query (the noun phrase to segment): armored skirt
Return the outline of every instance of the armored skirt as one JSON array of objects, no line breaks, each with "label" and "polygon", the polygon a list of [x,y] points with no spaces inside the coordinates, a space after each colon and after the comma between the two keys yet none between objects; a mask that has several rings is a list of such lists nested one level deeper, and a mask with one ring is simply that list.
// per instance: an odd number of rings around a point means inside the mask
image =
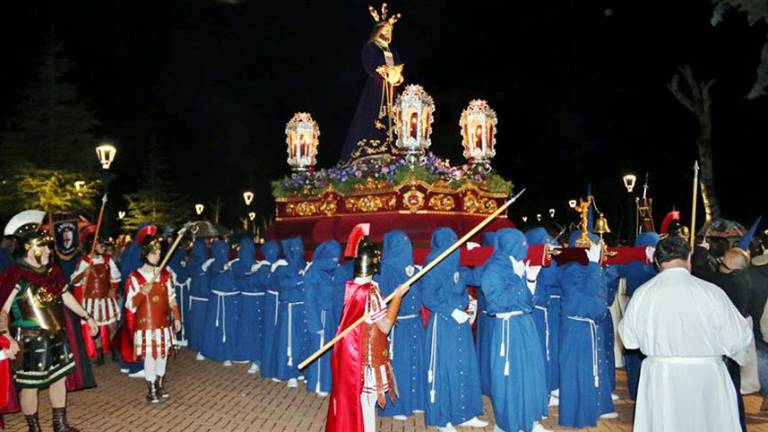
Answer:
[{"label": "armored skirt", "polygon": [[21,358],[14,372],[16,387],[21,389],[28,388],[46,388],[52,383],[71,373],[76,368],[72,353],[66,340],[66,336],[63,330],[52,332],[40,329],[18,329],[18,336],[17,341],[19,341]]}]

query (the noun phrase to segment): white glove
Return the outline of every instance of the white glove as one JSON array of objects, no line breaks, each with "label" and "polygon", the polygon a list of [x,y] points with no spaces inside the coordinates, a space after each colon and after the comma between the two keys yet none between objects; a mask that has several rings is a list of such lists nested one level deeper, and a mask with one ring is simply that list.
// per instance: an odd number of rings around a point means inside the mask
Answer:
[{"label": "white glove", "polygon": [[474,249],[475,248],[481,247],[481,245],[475,242],[467,242],[466,245],[467,249],[470,250]]},{"label": "white glove", "polygon": [[468,321],[470,317],[470,315],[458,309],[454,309],[451,315],[456,322],[460,324],[462,324]]},{"label": "white glove", "polygon": [[648,246],[647,248],[646,246],[645,252],[648,263],[654,263],[655,247],[651,246]]},{"label": "white glove", "polygon": [[534,281],[537,279],[538,275],[540,272],[542,267],[540,266],[531,266],[529,261],[527,261],[525,270],[526,274],[526,279],[530,281]]},{"label": "white glove", "polygon": [[522,278],[525,271],[526,263],[522,261],[517,261],[514,257],[510,257],[510,259],[512,263],[513,271],[518,277]]},{"label": "white glove", "polygon": [[589,261],[590,262],[595,263],[599,263],[600,261],[601,256],[602,252],[602,249],[600,245],[592,245],[589,249],[585,251],[586,254]]}]

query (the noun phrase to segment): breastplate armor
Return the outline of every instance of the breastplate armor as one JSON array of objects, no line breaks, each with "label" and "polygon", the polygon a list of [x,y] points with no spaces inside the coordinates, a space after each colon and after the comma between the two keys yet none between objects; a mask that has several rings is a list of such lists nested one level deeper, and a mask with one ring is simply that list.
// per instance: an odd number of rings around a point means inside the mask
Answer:
[{"label": "breastplate armor", "polygon": [[83,299],[102,299],[107,297],[110,289],[110,280],[111,278],[109,264],[107,263],[102,263],[100,264],[94,264],[86,271],[88,273],[85,278],[83,293]]},{"label": "breastplate armor", "polygon": [[33,322],[43,329],[51,332],[55,332],[63,329],[65,324],[62,307],[61,295],[51,292],[46,286],[34,284],[26,281],[19,282],[27,286],[20,288],[18,303],[20,312],[23,320]]},{"label": "breastplate armor", "polygon": [[169,321],[168,317],[169,311],[169,299],[165,283],[166,277],[161,277],[160,281],[153,282],[150,290],[146,298],[138,307],[135,316],[138,330],[151,330],[169,327]]},{"label": "breastplate armor", "polygon": [[378,327],[374,324],[369,324],[365,323],[362,330],[363,348],[363,366],[370,366],[375,368],[387,364],[390,360],[389,345],[387,335],[380,331]]}]

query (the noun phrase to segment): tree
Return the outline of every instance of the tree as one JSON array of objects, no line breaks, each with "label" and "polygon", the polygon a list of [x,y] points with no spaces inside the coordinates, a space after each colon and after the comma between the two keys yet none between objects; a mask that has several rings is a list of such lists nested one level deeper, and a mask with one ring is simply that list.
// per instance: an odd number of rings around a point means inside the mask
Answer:
[{"label": "tree", "polygon": [[127,207],[127,213],[123,221],[123,230],[127,232],[134,232],[141,223],[149,222],[159,226],[167,225],[176,226],[188,220],[190,215],[184,203],[189,201],[184,197],[175,193],[171,188],[163,175],[167,170],[156,143],[151,143],[146,162],[145,171],[141,186],[135,193],[126,195]]},{"label": "tree", "polygon": [[[64,45],[52,36],[41,53],[37,77],[21,92],[22,100],[0,137],[0,150],[2,167],[0,214],[7,217],[25,207],[56,211],[61,210],[86,211],[94,208],[97,203],[87,201],[98,194],[93,181],[95,162],[93,151],[94,138],[92,132],[98,121],[87,103],[80,97],[74,84],[67,80],[75,65],[64,54]],[[83,180],[92,187],[78,193],[74,189],[74,181]]]},{"label": "tree", "polygon": [[[732,9],[739,11],[746,12],[749,24],[753,25],[761,21],[768,24],[768,2],[764,0],[712,0],[715,5],[711,22],[713,27],[722,21],[724,13]],[[764,44],[761,51],[761,61],[757,68],[757,75],[756,80],[746,97],[752,99],[765,95],[768,88],[768,39]]]},{"label": "tree", "polygon": [[[710,223],[714,219],[720,218],[720,208],[714,187],[714,175],[711,140],[712,129],[711,102],[710,88],[714,83],[714,79],[706,82],[698,81],[694,76],[691,69],[688,65],[679,69],[680,73],[673,76],[667,87],[682,105],[696,116],[699,128],[695,142],[697,147],[700,167],[700,180],[702,199],[705,210],[706,223]],[[680,74],[684,78],[687,89],[682,87],[680,81]]]}]

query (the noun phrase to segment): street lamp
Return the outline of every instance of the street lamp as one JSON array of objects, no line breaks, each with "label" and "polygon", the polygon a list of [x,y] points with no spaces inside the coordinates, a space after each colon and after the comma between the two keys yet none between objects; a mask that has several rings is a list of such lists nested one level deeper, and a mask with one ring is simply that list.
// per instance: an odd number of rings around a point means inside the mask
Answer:
[{"label": "street lamp", "polygon": [[572,199],[568,201],[568,203],[569,207],[573,209],[576,207],[577,203],[578,202],[574,199]]},{"label": "street lamp", "polygon": [[256,216],[256,213],[254,212],[249,212],[248,215],[248,217],[250,221],[254,221]]},{"label": "street lamp", "polygon": [[628,193],[632,193],[636,183],[636,176],[633,174],[627,174],[623,176],[623,181],[625,188],[626,188]]},{"label": "street lamp", "polygon": [[522,220],[525,224],[527,222],[528,218],[527,216],[522,216]]},{"label": "street lamp", "polygon": [[204,204],[200,203],[196,203],[198,204],[195,204],[195,211],[198,216],[200,216],[203,212],[205,208]]},{"label": "street lamp", "polygon": [[118,211],[118,218],[119,220],[123,220],[126,215],[126,212],[122,210]]},{"label": "street lamp", "polygon": [[555,208],[550,208],[549,210],[549,214],[551,218],[554,218],[555,216],[556,211]]},{"label": "street lamp", "polygon": [[114,160],[116,154],[116,150],[115,146],[109,143],[105,143],[96,147],[96,151],[98,159],[101,164],[103,169],[108,170],[111,164]]},{"label": "street lamp", "polygon": [[249,191],[245,191],[243,194],[243,198],[245,202],[246,206],[249,206],[253,200],[254,199],[254,195],[253,192]]}]

